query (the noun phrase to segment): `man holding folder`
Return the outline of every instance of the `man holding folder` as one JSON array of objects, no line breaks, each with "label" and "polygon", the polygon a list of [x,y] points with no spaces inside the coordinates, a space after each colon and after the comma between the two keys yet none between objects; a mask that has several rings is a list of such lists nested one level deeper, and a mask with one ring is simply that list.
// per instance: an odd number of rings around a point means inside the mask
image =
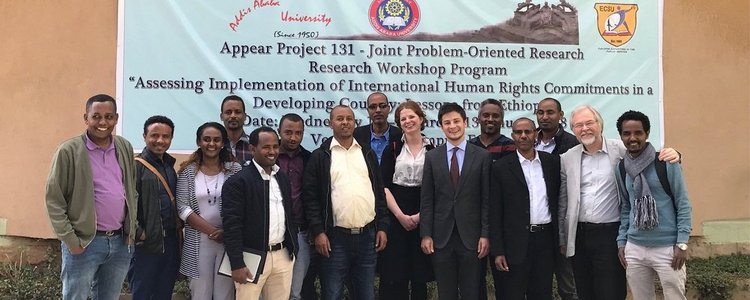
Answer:
[{"label": "man holding folder", "polygon": [[[222,193],[223,203],[222,213],[225,248],[232,268],[232,277],[235,282],[237,299],[258,299],[261,294],[265,300],[288,300],[290,292],[294,257],[298,248],[297,241],[297,226],[287,213],[291,211],[291,186],[288,178],[275,164],[279,149],[278,136],[274,130],[268,127],[262,127],[253,131],[249,136],[250,150],[253,158],[250,164],[241,171],[227,180],[224,184]],[[246,265],[242,252],[250,252],[262,257],[260,267]]]}]

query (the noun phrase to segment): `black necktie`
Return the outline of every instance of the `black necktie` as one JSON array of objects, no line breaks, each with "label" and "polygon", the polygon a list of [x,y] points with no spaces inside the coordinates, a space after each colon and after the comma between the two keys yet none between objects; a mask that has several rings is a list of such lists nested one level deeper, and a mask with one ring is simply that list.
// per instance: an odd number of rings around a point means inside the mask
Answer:
[{"label": "black necktie", "polygon": [[459,170],[458,161],[456,153],[457,153],[459,149],[458,147],[454,147],[450,165],[450,176],[454,187],[457,187],[459,182]]}]

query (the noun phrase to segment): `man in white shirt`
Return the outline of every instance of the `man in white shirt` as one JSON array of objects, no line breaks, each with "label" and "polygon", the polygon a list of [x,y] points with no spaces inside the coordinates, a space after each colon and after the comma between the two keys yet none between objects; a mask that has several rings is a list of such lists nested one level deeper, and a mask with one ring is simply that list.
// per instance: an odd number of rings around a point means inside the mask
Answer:
[{"label": "man in white shirt", "polygon": [[[620,223],[620,202],[614,173],[616,165],[625,154],[625,148],[621,140],[607,140],[602,137],[603,121],[598,111],[588,104],[575,108],[571,115],[571,127],[576,137],[581,143],[561,155],[561,182],[559,210],[559,228],[560,251],[568,257],[573,257],[574,274],[578,296],[580,300],[596,299],[626,299],[625,269],[620,264],[616,239]],[[660,152],[660,159],[675,162],[679,160],[679,155],[674,149],[666,148]]]},{"label": "man in white shirt", "polygon": [[515,155],[507,155],[494,163],[492,169],[490,228],[491,246],[490,252],[495,256],[494,265],[496,269],[507,274],[503,278],[504,288],[500,292],[503,299],[550,299],[552,292],[552,279],[557,231],[557,205],[560,182],[560,168],[558,156],[535,150],[534,145],[537,133],[533,121],[527,118],[519,118],[513,122],[511,135],[517,149]]},{"label": "man in white shirt", "polygon": [[[257,299],[262,295],[264,300],[288,300],[290,295],[294,256],[298,248],[297,241],[297,225],[291,217],[291,186],[288,178],[275,164],[279,149],[279,138],[275,131],[268,127],[260,127],[252,132],[249,137],[252,159],[250,164],[225,182],[222,191],[223,204],[222,211],[225,248],[230,261],[237,299]],[[242,257],[245,249],[253,249],[265,254],[265,263],[259,271],[249,269]],[[257,283],[248,282],[257,279]]]}]

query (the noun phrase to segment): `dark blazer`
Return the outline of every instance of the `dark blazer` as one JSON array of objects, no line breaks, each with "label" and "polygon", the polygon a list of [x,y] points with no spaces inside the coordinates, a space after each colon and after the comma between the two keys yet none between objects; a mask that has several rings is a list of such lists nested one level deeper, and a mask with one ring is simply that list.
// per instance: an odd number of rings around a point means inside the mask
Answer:
[{"label": "dark blazer", "polygon": [[[529,238],[530,206],[530,196],[518,155],[514,153],[506,156],[493,164],[491,174],[492,179],[490,224],[491,252],[494,256],[504,255],[509,264],[523,263],[526,256]],[[558,205],[560,182],[560,160],[559,156],[546,153],[542,151],[537,151],[542,167],[548,200],[548,205],[551,216],[553,239],[549,241],[551,245],[557,245]]]},{"label": "dark blazer", "polygon": [[456,226],[464,246],[471,250],[476,250],[479,238],[484,237],[489,238],[489,173],[491,162],[490,154],[482,148],[467,142],[466,151],[460,177],[458,188],[454,188],[451,182],[447,157],[447,148],[446,144],[437,147],[433,150],[426,153],[421,193],[420,222],[420,237],[432,237],[434,247],[440,249],[446,246],[453,231],[454,226]]},{"label": "dark blazer", "polygon": [[[566,131],[562,125],[559,125],[559,129],[554,137],[555,141],[555,147],[551,153],[557,155],[561,155],[566,152],[571,148],[579,144],[579,142],[576,137],[572,134]],[[541,134],[541,129],[539,129],[538,133]]]},{"label": "dark blazer", "polygon": [[[255,165],[251,163],[236,174],[226,180],[222,188],[222,217],[224,233],[224,245],[233,270],[245,267],[242,253],[243,249],[248,248],[263,251],[268,248],[269,238],[268,234],[269,228],[269,196],[270,182],[264,180]],[[283,243],[291,258],[296,254],[298,248],[297,241],[297,225],[291,215],[291,187],[288,177],[282,172],[277,172],[275,176],[281,191],[285,217],[286,228]]]},{"label": "dark blazer", "polygon": [[[392,178],[394,171],[395,162],[397,155],[395,151],[396,146],[401,143],[402,135],[401,129],[391,124],[389,127],[389,141],[383,152],[379,166],[381,172],[382,180],[385,183],[392,182]],[[353,136],[362,147],[365,153],[371,150],[371,131],[372,133],[371,125],[364,125],[356,128],[353,133]]]}]

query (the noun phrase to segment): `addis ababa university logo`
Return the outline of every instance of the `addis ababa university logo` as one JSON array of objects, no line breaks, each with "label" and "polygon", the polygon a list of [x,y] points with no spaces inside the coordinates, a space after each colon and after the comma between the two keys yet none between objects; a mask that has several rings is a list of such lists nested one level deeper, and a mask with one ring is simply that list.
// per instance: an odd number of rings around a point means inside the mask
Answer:
[{"label": "addis ababa university logo", "polygon": [[630,41],[635,33],[637,22],[637,18],[638,4],[596,3],[595,8],[597,12],[597,27],[601,37],[608,43],[616,47],[623,45]]},{"label": "addis ababa university logo", "polygon": [[415,0],[373,0],[370,6],[369,13],[370,23],[376,31],[383,35],[394,37],[398,37],[406,35],[413,31],[417,26],[420,20],[420,10]]}]

